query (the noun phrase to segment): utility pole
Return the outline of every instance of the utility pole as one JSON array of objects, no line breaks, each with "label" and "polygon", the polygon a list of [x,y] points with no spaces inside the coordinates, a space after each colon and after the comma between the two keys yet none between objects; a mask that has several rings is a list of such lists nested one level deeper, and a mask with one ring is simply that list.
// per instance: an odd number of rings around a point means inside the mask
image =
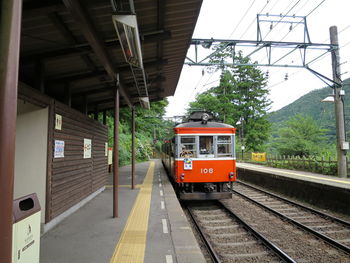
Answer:
[{"label": "utility pole", "polygon": [[[334,86],[334,102],[335,106],[336,128],[336,138],[337,158],[338,176],[345,178],[347,177],[347,150],[349,149],[349,145],[346,141],[346,137],[344,115],[344,102],[343,100],[344,92],[342,89],[342,82],[340,78],[339,49],[338,47],[331,50],[332,63],[333,79],[336,84]],[[331,44],[338,46],[338,34],[336,25],[329,28]]]}]

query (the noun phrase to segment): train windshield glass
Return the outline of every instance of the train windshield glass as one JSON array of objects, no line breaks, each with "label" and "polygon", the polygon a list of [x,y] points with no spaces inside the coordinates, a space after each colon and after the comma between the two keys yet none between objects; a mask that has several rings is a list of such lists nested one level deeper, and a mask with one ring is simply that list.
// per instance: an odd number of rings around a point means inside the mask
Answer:
[{"label": "train windshield glass", "polygon": [[217,141],[217,153],[218,157],[231,157],[232,155],[232,137],[230,136],[218,136]]},{"label": "train windshield glass", "polygon": [[214,157],[213,137],[214,136],[199,136],[199,145],[200,155],[204,155],[210,157]]},{"label": "train windshield glass", "polygon": [[181,138],[181,142],[180,157],[185,158],[192,158],[196,157],[196,143],[195,136],[182,136]]}]

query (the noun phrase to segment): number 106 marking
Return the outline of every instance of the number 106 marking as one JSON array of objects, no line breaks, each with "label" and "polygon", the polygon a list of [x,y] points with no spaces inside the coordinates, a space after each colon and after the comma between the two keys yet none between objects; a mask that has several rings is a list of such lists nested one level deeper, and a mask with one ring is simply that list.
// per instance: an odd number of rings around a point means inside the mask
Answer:
[{"label": "number 106 marking", "polygon": [[207,173],[211,174],[215,171],[214,170],[213,168],[201,168],[201,173],[204,174],[209,174]]}]

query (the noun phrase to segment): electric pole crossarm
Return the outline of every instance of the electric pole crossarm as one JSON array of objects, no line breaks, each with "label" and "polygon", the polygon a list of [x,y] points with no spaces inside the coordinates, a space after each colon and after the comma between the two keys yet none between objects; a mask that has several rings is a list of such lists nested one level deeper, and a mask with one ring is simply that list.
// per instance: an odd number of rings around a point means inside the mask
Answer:
[{"label": "electric pole crossarm", "polygon": [[[329,78],[314,70],[307,66],[305,68],[315,75],[316,76],[321,80],[328,86],[332,88],[334,88],[334,85],[338,87],[339,86],[340,86],[342,85]],[[329,84],[329,82],[331,83],[332,85]],[[326,82],[327,80],[328,82]]]},{"label": "electric pole crossarm", "polygon": [[337,48],[337,45],[332,44],[318,43],[293,42],[273,41],[266,41],[248,40],[244,40],[222,39],[206,39],[194,38],[196,39],[192,39],[190,45],[200,45],[208,43],[214,44],[217,43],[217,44],[224,43],[228,45],[226,46],[236,45],[238,46],[242,44],[249,44],[253,46],[262,45],[271,45],[272,47],[291,46],[302,46],[319,47],[319,49],[326,49]]}]

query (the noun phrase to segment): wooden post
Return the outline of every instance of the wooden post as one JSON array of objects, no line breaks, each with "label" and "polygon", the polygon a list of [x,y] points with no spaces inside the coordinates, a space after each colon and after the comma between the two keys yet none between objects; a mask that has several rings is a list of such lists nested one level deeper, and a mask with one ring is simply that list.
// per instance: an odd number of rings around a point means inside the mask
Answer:
[{"label": "wooden post", "polygon": [[36,76],[35,83],[36,88],[42,93],[45,93],[45,65],[44,61],[38,60],[35,65]]},{"label": "wooden post", "polygon": [[106,125],[107,121],[107,112],[105,109],[103,112],[103,124]]},{"label": "wooden post", "polygon": [[119,91],[118,86],[115,92],[115,98],[114,119],[114,143],[113,164],[113,216],[114,218],[118,217],[118,191],[119,181],[118,183],[119,177],[119,146],[119,95]]},{"label": "wooden post", "polygon": [[64,90],[65,96],[65,104],[67,104],[70,108],[72,103],[71,88],[71,87],[69,83],[66,83],[65,86]]},{"label": "wooden post", "polygon": [[338,176],[343,178],[347,178],[347,147],[345,147],[346,141],[346,135],[344,115],[344,106],[343,95],[341,95],[342,89],[342,82],[340,78],[341,75],[340,72],[339,49],[338,44],[338,34],[336,25],[329,28],[331,44],[337,47],[331,50],[332,60],[333,80],[338,84],[334,86],[334,102],[335,108],[336,130],[336,136],[337,140],[336,142],[337,154],[337,158]]},{"label": "wooden post", "polygon": [[94,108],[94,120],[98,120],[98,112],[99,114],[98,109],[98,105],[96,104]]},{"label": "wooden post", "polygon": [[12,227],[13,213],[12,215],[13,201],[14,173],[15,159],[15,136],[16,128],[17,106],[18,74],[20,45],[21,18],[22,14],[22,0],[8,0],[0,2],[0,18],[1,16],[0,29],[1,34],[0,43],[0,197],[0,261],[4,263],[12,263]]},{"label": "wooden post", "polygon": [[132,107],[132,153],[131,160],[132,164],[131,179],[131,189],[134,189],[135,187],[135,158],[136,160],[135,151],[135,107]]}]

